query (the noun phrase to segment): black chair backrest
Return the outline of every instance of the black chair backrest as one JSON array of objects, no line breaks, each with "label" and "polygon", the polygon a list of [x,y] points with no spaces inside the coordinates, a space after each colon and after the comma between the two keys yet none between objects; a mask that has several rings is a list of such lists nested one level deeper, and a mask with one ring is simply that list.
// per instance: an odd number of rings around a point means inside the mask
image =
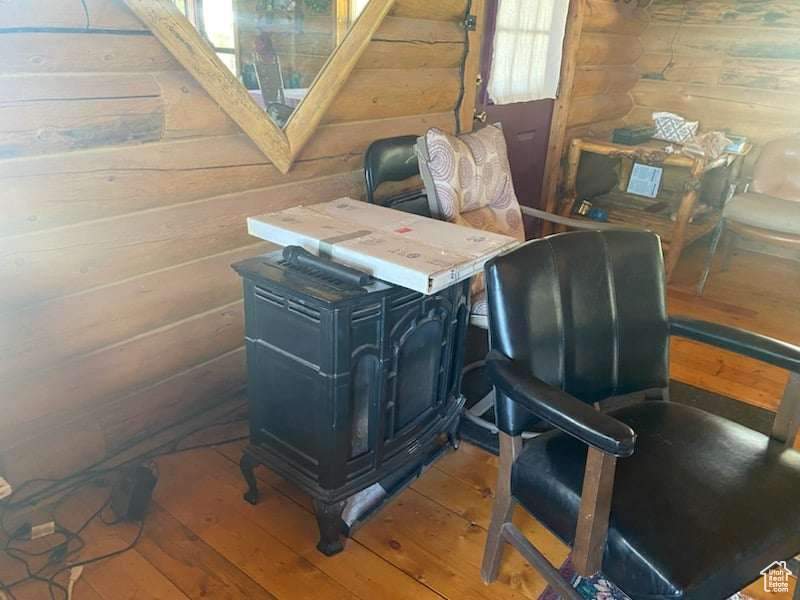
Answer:
[{"label": "black chair backrest", "polygon": [[[649,232],[614,230],[570,232],[532,241],[489,262],[486,267],[491,347],[526,366],[534,376],[589,403],[617,395],[668,386],[668,322],[665,299],[665,280],[660,238]],[[513,434],[521,433],[532,421],[530,414],[499,393],[497,400],[498,426]]]},{"label": "black chair backrest", "polygon": [[423,187],[399,194],[378,199],[374,193],[382,183],[403,181],[420,174],[418,161],[415,151],[417,136],[410,135],[378,140],[372,143],[365,153],[364,166],[367,198],[368,202],[424,216],[431,217],[427,197]]}]

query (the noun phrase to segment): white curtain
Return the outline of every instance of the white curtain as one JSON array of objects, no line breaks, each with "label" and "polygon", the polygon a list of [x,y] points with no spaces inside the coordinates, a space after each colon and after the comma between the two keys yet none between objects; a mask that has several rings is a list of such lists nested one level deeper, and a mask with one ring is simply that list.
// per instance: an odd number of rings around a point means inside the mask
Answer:
[{"label": "white curtain", "polygon": [[488,89],[491,98],[495,104],[507,104],[556,97],[560,74],[562,50],[569,0],[499,0],[491,73]]}]

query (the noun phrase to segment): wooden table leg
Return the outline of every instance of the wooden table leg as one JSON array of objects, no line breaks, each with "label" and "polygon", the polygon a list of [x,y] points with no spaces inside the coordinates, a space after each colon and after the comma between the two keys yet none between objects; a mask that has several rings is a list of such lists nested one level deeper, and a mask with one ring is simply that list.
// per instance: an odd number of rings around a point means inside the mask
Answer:
[{"label": "wooden table leg", "polygon": [[665,259],[666,279],[669,281],[684,249],[688,227],[696,206],[704,170],[704,161],[697,159],[686,185],[686,190],[683,197],[676,217],[676,221]]},{"label": "wooden table leg", "polygon": [[[568,154],[567,163],[567,167],[565,175],[565,184],[566,188],[564,201],[561,206],[559,212],[563,216],[570,216],[577,200],[577,189],[576,185],[582,151],[581,139],[577,138],[572,140]],[[566,227],[562,225],[552,225],[553,232],[561,232],[566,231]]]}]

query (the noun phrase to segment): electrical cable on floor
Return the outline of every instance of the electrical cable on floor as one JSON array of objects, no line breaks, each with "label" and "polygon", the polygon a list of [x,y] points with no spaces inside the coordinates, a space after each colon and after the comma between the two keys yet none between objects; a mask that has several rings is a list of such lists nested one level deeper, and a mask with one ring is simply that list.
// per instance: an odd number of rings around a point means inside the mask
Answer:
[{"label": "electrical cable on floor", "polygon": [[[102,464],[110,462],[134,447],[140,444],[140,440],[132,442],[122,447],[111,456],[107,457],[84,470],[64,478],[36,478],[25,482],[16,487],[13,495],[0,501],[0,510],[13,510],[29,506],[33,506],[44,500],[81,485],[88,480],[99,478],[118,471],[131,463],[151,460],[160,456],[239,441],[248,437],[243,436],[185,447],[180,446],[187,439],[206,430],[213,429],[246,421],[247,417],[239,417],[231,420],[200,426],[183,434],[176,439],[162,444],[142,455],[137,456],[112,467],[98,468]],[[14,497],[22,496],[22,491],[39,484],[50,484],[42,489],[17,501],[13,501]],[[237,406],[219,417],[224,418],[241,410],[242,406]],[[187,419],[171,426],[175,427],[181,425],[190,419]]]},{"label": "electrical cable on floor", "polygon": [[[122,548],[94,557],[68,561],[87,546],[82,534],[96,520],[109,527],[120,524],[123,520],[107,520],[102,514],[111,504],[111,479],[127,469],[134,463],[148,462],[162,456],[218,446],[246,439],[243,435],[187,445],[182,445],[192,437],[210,430],[246,422],[246,416],[239,416],[229,420],[197,427],[140,455],[110,467],[99,468],[142,442],[131,443],[120,449],[113,455],[80,472],[61,479],[36,478],[17,486],[12,495],[0,502],[0,532],[5,538],[5,543],[0,549],[0,555],[4,555],[24,568],[25,574],[12,582],[0,581],[0,592],[9,600],[17,600],[13,589],[25,584],[39,582],[47,586],[51,600],[71,600],[71,592],[83,567],[120,555],[135,547],[143,535],[144,519],[140,520],[138,531],[132,540]],[[58,497],[49,508],[53,529],[49,537],[55,536],[54,543],[43,549],[31,550],[20,547],[20,543],[33,541],[31,524],[26,523],[9,532],[6,517],[13,512],[38,505]],[[57,517],[58,510],[70,499],[90,486],[109,486],[109,496],[101,506],[74,531],[64,526]],[[38,484],[45,487],[17,500],[25,490]],[[70,573],[68,584],[64,585],[55,579],[66,572]],[[241,405],[220,416],[224,418],[242,410]],[[37,560],[41,561],[46,555],[47,559],[39,568],[33,568],[32,563]]]}]

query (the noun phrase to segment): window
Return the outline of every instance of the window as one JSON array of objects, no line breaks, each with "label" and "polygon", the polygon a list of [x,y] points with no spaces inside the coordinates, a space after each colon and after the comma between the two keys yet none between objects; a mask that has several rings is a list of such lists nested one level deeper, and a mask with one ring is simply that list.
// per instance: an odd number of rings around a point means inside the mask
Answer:
[{"label": "window", "polygon": [[172,0],[178,8],[195,26],[208,41],[224,64],[235,74],[237,74],[237,65],[233,0]]},{"label": "window", "polygon": [[233,0],[215,0],[203,2],[203,13],[204,33],[219,57],[233,73],[237,74],[237,60],[236,56]]},{"label": "window", "polygon": [[369,2],[369,0],[350,0],[350,23],[354,22],[358,18],[365,7]]},{"label": "window", "polygon": [[569,2],[565,0],[499,0],[491,72],[488,88],[490,97],[495,104],[507,104],[556,97],[560,73],[562,48]]}]

